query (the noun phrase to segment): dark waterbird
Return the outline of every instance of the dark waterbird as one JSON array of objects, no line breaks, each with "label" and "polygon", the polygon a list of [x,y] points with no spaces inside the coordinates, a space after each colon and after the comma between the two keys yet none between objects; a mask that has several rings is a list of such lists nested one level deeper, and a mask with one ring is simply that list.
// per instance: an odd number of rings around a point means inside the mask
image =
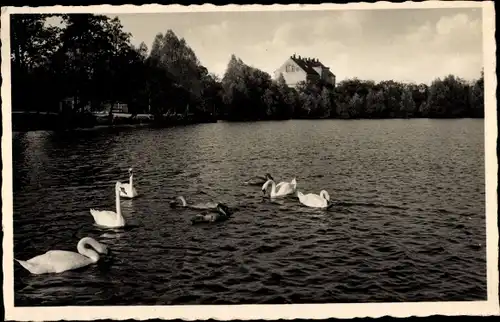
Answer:
[{"label": "dark waterbird", "polygon": [[265,176],[255,176],[246,181],[245,180],[245,184],[250,185],[261,185],[265,183],[269,180],[273,180],[274,182],[274,178],[268,173],[266,173]]},{"label": "dark waterbird", "polygon": [[224,221],[230,218],[232,214],[232,212],[227,205],[226,205],[222,203],[218,203],[216,208],[216,212],[215,213],[211,213],[199,214],[195,216],[191,219],[192,224],[207,223],[211,223]]},{"label": "dark waterbird", "polygon": [[169,203],[171,208],[177,208],[178,206],[186,208],[197,209],[216,209],[219,203],[217,202],[208,202],[193,204],[188,204],[186,200],[183,196],[177,196]]}]

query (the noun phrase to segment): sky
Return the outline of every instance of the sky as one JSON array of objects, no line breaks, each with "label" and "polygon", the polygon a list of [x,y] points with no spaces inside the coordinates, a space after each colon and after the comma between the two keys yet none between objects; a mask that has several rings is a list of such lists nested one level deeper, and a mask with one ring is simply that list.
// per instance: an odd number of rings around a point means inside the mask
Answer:
[{"label": "sky", "polygon": [[222,12],[152,13],[109,15],[118,16],[126,32],[132,33],[132,43],[137,46],[143,42],[150,48],[156,34],[172,29],[179,38],[183,37],[194,51],[200,61],[209,71],[222,77],[233,53],[247,64],[258,68],[271,74],[293,54],[317,58],[335,74],[338,80],[355,77],[362,79],[378,81],[391,79],[404,82],[429,83],[436,78],[452,74],[470,80],[478,78],[482,67],[482,9],[456,8],[444,9],[415,9],[300,11]]}]

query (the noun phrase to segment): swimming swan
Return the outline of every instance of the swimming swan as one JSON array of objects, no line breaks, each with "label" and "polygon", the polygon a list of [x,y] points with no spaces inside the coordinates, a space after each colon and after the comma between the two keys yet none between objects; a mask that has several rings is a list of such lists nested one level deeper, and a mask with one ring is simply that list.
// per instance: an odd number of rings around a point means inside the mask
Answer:
[{"label": "swimming swan", "polygon": [[263,194],[265,194],[269,185],[271,184],[272,186],[270,193],[271,198],[288,195],[293,194],[294,194],[296,189],[297,183],[295,178],[290,182],[280,182],[277,186],[274,181],[275,180],[269,180],[262,186],[262,190]]},{"label": "swimming swan", "polygon": [[182,208],[183,207],[185,207],[193,209],[215,209],[217,208],[219,204],[215,202],[210,202],[188,205],[186,200],[183,196],[179,196],[169,203],[172,208],[176,208],[178,203],[177,200],[180,200]]},{"label": "swimming swan", "polygon": [[[60,250],[52,250],[48,251],[44,254],[34,257],[26,261],[15,259],[15,260],[31,273],[36,275],[50,273],[61,273],[65,271],[77,269],[97,262],[99,261],[100,257],[98,253],[105,254],[108,252],[107,247],[90,237],[83,237],[77,245],[78,253],[70,251]],[[91,246],[93,249],[84,247],[87,245]]]},{"label": "swimming swan", "polygon": [[245,182],[245,184],[250,185],[260,185],[264,184],[267,180],[274,180],[274,178],[268,173],[266,173],[264,177],[260,176],[256,176],[251,178]]},{"label": "swimming swan", "polygon": [[281,182],[276,185],[276,188],[278,191],[283,184],[287,184],[292,185],[290,186],[294,189],[294,193],[295,192],[297,184],[295,177],[290,183],[286,182]]},{"label": "swimming swan", "polygon": [[121,183],[118,181],[115,186],[116,206],[116,212],[104,210],[100,210],[90,209],[90,212],[94,219],[96,224],[100,226],[113,228],[125,226],[125,220],[121,213],[120,196],[120,191],[122,191]]},{"label": "swimming swan", "polygon": [[232,213],[229,208],[225,204],[219,203],[216,207],[217,212],[213,213],[199,214],[191,218],[191,222],[194,226],[194,224],[205,223],[211,223],[224,221],[228,219],[229,219],[232,214]]},{"label": "swimming swan", "polygon": [[129,183],[122,183],[121,185],[124,189],[120,191],[120,196],[126,198],[130,198],[130,199],[134,198],[138,196],[136,189],[133,185],[133,168],[129,168],[128,173],[129,171]]},{"label": "swimming swan", "polygon": [[301,192],[297,190],[297,195],[299,199],[299,202],[304,205],[309,207],[320,208],[328,208],[332,205],[329,205],[330,200],[330,196],[326,190],[322,190],[319,195],[311,193],[305,195]]}]

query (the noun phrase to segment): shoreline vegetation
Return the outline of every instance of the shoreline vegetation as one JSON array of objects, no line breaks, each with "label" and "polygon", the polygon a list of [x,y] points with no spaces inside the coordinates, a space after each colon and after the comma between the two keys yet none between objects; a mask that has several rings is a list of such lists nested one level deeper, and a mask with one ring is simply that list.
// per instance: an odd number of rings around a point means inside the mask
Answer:
[{"label": "shoreline vegetation", "polygon": [[245,63],[234,55],[230,59],[224,76],[220,79],[205,68],[183,38],[178,38],[171,29],[156,35],[150,51],[143,42],[136,48],[130,43],[131,34],[125,33],[118,18],[89,14],[11,14],[12,131],[49,130],[65,130],[103,126],[133,125],[162,127],[176,125],[223,121],[249,121],[303,119],[379,119],[402,118],[484,118],[484,76],[482,71],[479,79],[468,81],[452,75],[435,79],[430,85],[397,82],[392,80],[377,82],[353,78],[340,81],[334,86],[324,83],[301,83],[295,88],[288,87],[282,76],[275,80],[267,73]]}]

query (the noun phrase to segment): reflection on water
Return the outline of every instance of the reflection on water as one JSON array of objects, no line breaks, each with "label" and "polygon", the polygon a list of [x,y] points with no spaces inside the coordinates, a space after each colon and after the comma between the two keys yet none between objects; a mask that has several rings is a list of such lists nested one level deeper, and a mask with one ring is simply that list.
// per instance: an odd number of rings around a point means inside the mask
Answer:
[{"label": "reflection on water", "polygon": [[[51,249],[76,250],[77,240],[88,235],[107,245],[112,252],[97,265],[57,275],[33,276],[15,264],[15,305],[124,305],[216,303],[283,303],[463,300],[486,299],[483,120],[421,120],[333,121],[328,120],[247,123],[222,123],[160,129],[104,129],[58,134],[43,132],[15,133],[13,138],[14,184],[14,253],[16,258],[27,259]],[[297,179],[299,189],[306,193],[327,190],[335,204],[329,211],[306,208],[293,198],[271,200],[262,196],[261,187],[243,184],[249,178],[268,172],[278,181]],[[89,208],[115,210],[114,181],[128,181],[127,169],[132,166],[135,172],[134,180],[141,197],[134,200],[121,200],[122,210],[129,227],[113,230],[95,227]],[[190,218],[201,211],[169,207],[169,200],[183,194],[191,203],[221,201],[235,210],[229,221],[212,225],[190,226]]]}]

